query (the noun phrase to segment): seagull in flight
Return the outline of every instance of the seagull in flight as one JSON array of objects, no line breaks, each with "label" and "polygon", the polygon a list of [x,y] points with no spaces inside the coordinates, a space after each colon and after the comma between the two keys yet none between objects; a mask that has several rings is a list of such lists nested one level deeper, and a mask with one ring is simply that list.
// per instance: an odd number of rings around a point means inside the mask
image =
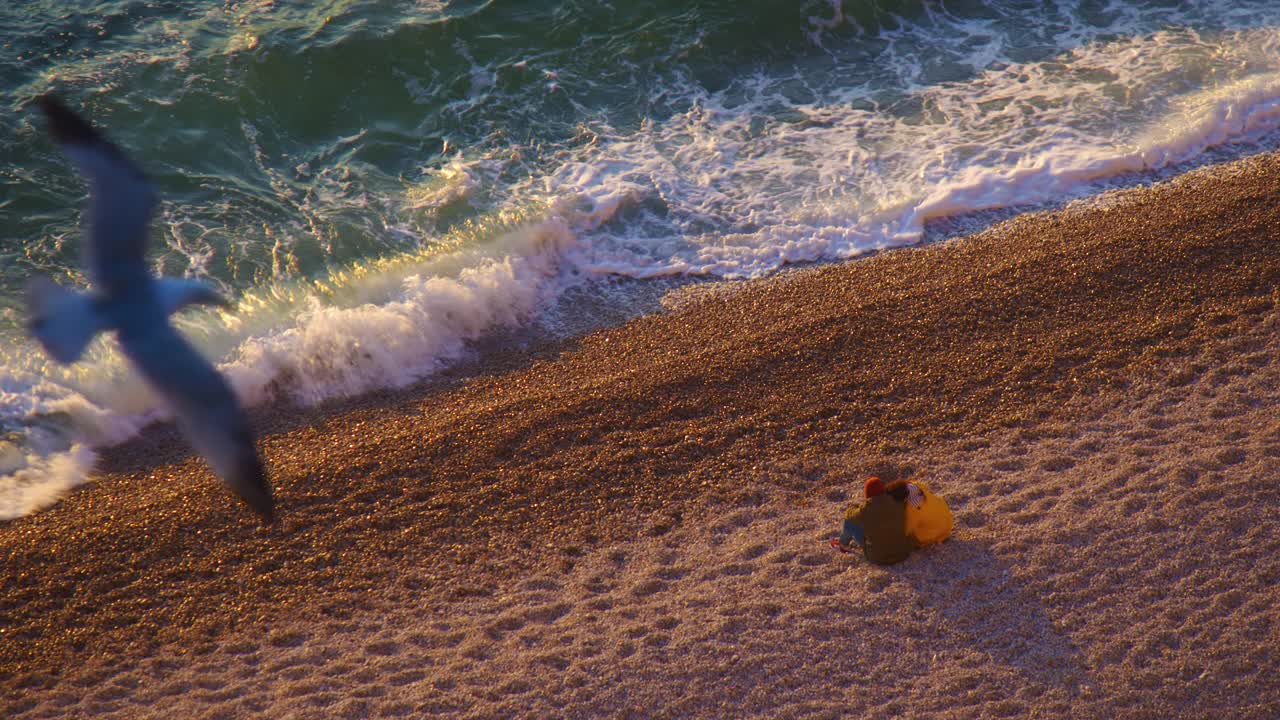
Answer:
[{"label": "seagull in flight", "polygon": [[150,182],[124,154],[81,117],[54,98],[46,95],[36,102],[48,121],[49,133],[88,181],[90,193],[81,260],[94,289],[86,293],[71,291],[44,277],[34,279],[28,289],[29,329],[51,356],[64,365],[77,361],[92,338],[100,331],[115,330],[124,354],[172,410],[188,441],[205,457],[217,475],[269,524],[273,520],[274,500],[247,418],[226,381],[167,320],[170,313],[197,304],[227,306],[227,302],[210,287],[192,280],[153,277],[144,262],[149,222],[158,200]]}]

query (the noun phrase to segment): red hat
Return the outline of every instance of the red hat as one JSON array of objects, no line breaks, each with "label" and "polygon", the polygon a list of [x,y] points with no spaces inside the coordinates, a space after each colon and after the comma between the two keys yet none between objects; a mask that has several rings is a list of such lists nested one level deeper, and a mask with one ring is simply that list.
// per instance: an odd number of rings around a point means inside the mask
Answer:
[{"label": "red hat", "polygon": [[865,480],[864,491],[867,498],[885,493],[885,485],[880,478],[873,476]]}]

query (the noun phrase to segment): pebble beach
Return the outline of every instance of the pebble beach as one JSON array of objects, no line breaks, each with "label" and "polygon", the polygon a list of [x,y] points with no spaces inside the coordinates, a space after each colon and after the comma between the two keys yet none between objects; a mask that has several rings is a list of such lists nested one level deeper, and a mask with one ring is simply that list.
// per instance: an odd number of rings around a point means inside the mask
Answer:
[{"label": "pebble beach", "polygon": [[[968,236],[742,283],[686,288],[663,311],[565,340],[493,353],[423,384],[312,408],[268,407],[254,416],[280,507],[276,525],[262,527],[166,426],[105,452],[94,479],[48,510],[0,524],[0,716],[8,718],[842,718],[1280,718],[1280,415],[1280,154],[1262,154],[1042,212],[1020,215]],[[953,537],[894,566],[878,567],[827,546],[867,475],[925,478],[956,513]]]}]

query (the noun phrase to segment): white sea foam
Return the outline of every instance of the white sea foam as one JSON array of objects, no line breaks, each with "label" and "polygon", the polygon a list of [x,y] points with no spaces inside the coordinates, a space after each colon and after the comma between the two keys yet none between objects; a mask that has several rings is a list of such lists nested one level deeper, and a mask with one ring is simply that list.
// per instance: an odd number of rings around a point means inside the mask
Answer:
[{"label": "white sea foam", "polygon": [[375,388],[400,387],[421,379],[443,365],[464,357],[467,342],[499,329],[517,327],[542,307],[562,288],[557,278],[562,254],[574,241],[564,222],[552,218],[513,229],[496,241],[503,249],[491,255],[468,248],[415,263],[408,263],[361,278],[350,290],[354,304],[328,304],[315,295],[307,297],[294,322],[273,331],[245,338],[222,368],[242,398],[251,404],[280,396],[306,404],[359,393]]},{"label": "white sea foam", "polygon": [[[1091,191],[1099,180],[1159,169],[1192,159],[1207,148],[1250,139],[1280,127],[1280,29],[1225,32],[1211,40],[1185,29],[1085,45],[1041,61],[1019,64],[997,63],[970,80],[918,86],[884,106],[877,86],[835,87],[823,91],[824,101],[796,105],[785,100],[793,78],[758,77],[722,93],[697,95],[689,112],[626,133],[600,128],[602,139],[529,188],[559,199],[578,198],[577,230],[592,233],[575,260],[583,270],[644,278],[677,273],[737,278],[761,276],[787,263],[848,258],[871,250],[917,243],[931,219],[988,209],[1056,203]],[[621,211],[629,222],[609,223]]]},{"label": "white sea foam", "polygon": [[15,456],[19,451],[11,447],[0,450],[0,485],[0,520],[8,520],[40,510],[53,504],[69,490],[83,482],[92,468],[97,456],[86,446],[77,444],[64,451],[57,451],[47,454],[32,452],[23,457]]}]

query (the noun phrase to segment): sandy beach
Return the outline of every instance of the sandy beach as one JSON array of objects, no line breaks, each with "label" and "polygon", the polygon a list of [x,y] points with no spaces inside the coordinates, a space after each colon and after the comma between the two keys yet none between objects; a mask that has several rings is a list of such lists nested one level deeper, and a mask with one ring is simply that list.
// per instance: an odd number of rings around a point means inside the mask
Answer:
[{"label": "sandy beach", "polygon": [[[973,236],[713,290],[687,291],[672,310],[525,352],[512,350],[418,387],[313,409],[272,408],[255,418],[279,499],[280,521],[264,529],[166,427],[108,453],[96,478],[48,511],[0,525],[0,716],[8,718],[514,718],[1280,718],[1280,269],[1280,154],[1192,171],[1171,181],[1008,221]],[[826,546],[866,475],[926,478],[956,512],[954,537],[893,567],[877,567]]]}]

